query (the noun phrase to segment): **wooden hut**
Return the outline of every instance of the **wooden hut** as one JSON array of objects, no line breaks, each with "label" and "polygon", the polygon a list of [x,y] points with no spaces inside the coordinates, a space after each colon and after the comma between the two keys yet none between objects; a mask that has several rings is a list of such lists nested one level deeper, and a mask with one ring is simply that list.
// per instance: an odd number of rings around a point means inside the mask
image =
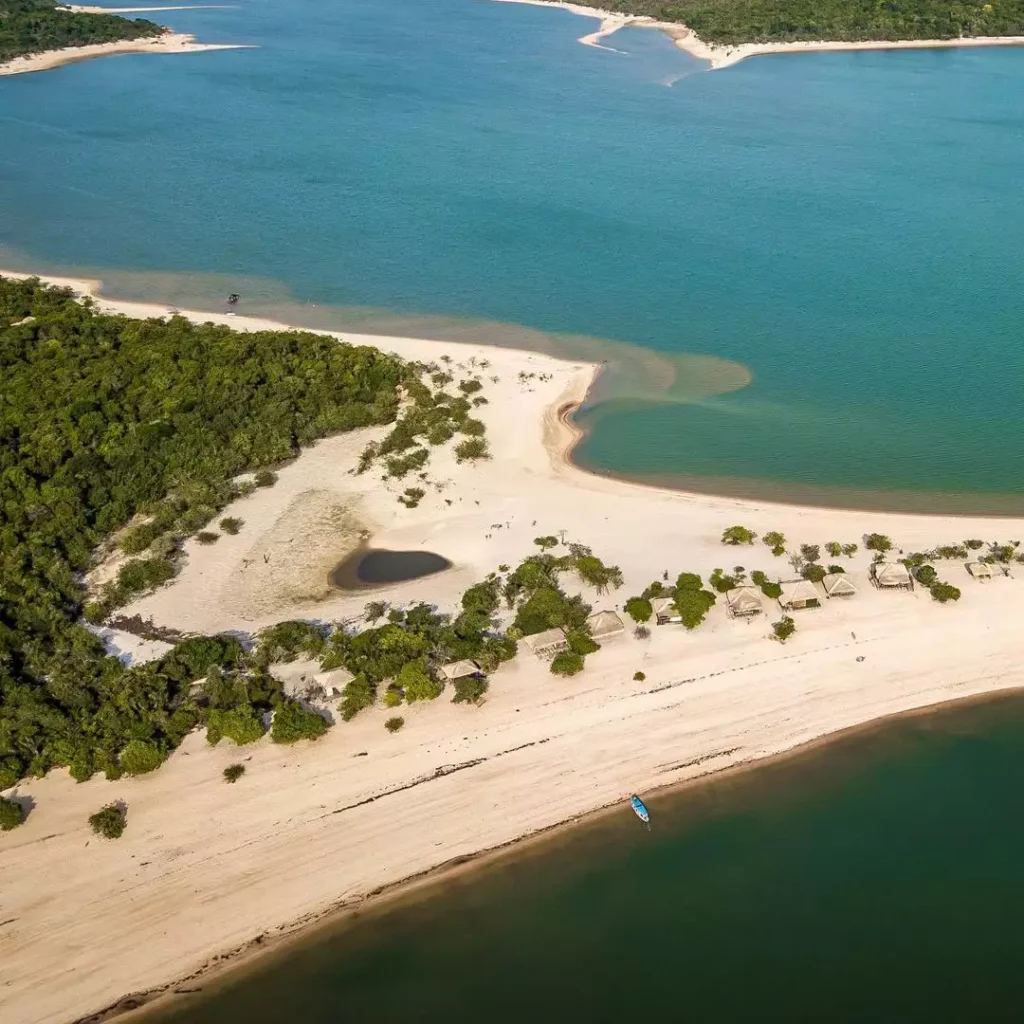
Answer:
[{"label": "wooden hut", "polygon": [[729,614],[733,617],[749,617],[759,614],[763,611],[760,591],[755,586],[741,586],[728,591],[726,595],[726,600]]},{"label": "wooden hut", "polygon": [[451,682],[462,678],[479,676],[483,674],[478,663],[470,659],[462,659],[462,660],[451,662],[441,666],[440,673],[445,680]]},{"label": "wooden hut", "polygon": [[672,598],[666,597],[659,597],[651,599],[651,604],[654,617],[657,624],[661,625],[669,623],[680,623],[682,620]]},{"label": "wooden hut", "polygon": [[624,634],[625,626],[618,614],[613,611],[601,611],[588,617],[587,624],[592,638],[598,642],[602,642],[613,639],[618,636]]},{"label": "wooden hut", "polygon": [[1007,573],[1004,567],[998,564],[981,562],[976,561],[974,562],[967,562],[965,566],[969,574],[974,578],[980,581],[990,581],[997,578],[1003,577]]},{"label": "wooden hut", "polygon": [[902,589],[913,590],[913,581],[909,569],[903,563],[895,562],[874,562],[871,567],[871,579],[875,586],[881,589]]},{"label": "wooden hut", "polygon": [[568,648],[568,642],[564,630],[560,628],[554,628],[538,633],[523,637],[523,643],[539,658],[549,657]]},{"label": "wooden hut", "polygon": [[856,587],[845,573],[838,572],[827,574],[822,580],[822,585],[827,598],[850,597],[856,594]]},{"label": "wooden hut", "polygon": [[781,583],[781,593],[778,601],[783,610],[787,611],[797,609],[820,607],[820,595],[813,583],[808,580],[801,579]]}]

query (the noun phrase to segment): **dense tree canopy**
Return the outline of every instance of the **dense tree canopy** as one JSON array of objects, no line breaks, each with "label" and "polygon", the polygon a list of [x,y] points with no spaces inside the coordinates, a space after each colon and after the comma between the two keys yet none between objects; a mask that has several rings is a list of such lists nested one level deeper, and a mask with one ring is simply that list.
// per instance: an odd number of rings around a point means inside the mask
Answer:
[{"label": "dense tree canopy", "polygon": [[145,19],[129,19],[110,14],[79,12],[58,9],[55,0],[0,0],[0,63],[22,55],[68,47],[89,45],[158,35],[165,31],[163,27]]}]

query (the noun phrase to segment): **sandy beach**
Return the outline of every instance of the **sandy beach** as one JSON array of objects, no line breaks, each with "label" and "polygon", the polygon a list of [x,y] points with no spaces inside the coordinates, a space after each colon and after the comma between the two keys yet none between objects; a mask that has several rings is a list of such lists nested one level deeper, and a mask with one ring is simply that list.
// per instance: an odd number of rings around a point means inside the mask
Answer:
[{"label": "sandy beach", "polygon": [[734,65],[747,58],[762,55],[833,51],[862,51],[938,49],[1024,45],[1024,36],[981,37],[929,40],[874,40],[850,42],[821,40],[817,41],[750,43],[735,45],[722,45],[707,42],[686,26],[677,22],[665,22],[644,16],[634,16],[556,0],[493,0],[498,2],[560,8],[581,16],[598,19],[601,23],[599,31],[582,36],[579,43],[617,52],[614,48],[600,42],[626,26],[645,27],[660,30],[673,39],[675,45],[695,58],[709,62],[711,70],[720,70]]},{"label": "sandy beach", "polygon": [[[863,551],[844,561],[859,592],[795,614],[799,632],[784,646],[767,639],[777,606],[751,621],[730,619],[721,599],[699,631],[661,625],[646,642],[626,633],[590,657],[582,675],[560,680],[526,650],[495,674],[483,705],[469,709],[442,698],[403,709],[406,727],[394,736],[384,730],[385,708],[371,708],[316,742],[282,750],[265,739],[242,750],[192,735],[161,769],[143,778],[75,784],[64,770],[16,787],[34,806],[24,825],[0,839],[5,881],[0,901],[0,1018],[12,1024],[68,1021],[201,973],[260,936],[271,939],[412,877],[532,835],[629,797],[767,757],[876,719],[947,701],[1024,687],[1018,626],[1024,611],[1024,579],[976,582],[960,563],[939,562],[940,575],[963,589],[960,603],[940,607],[925,591],[880,593],[868,583],[869,556]],[[653,579],[740,565],[789,578],[789,566],[762,545],[725,547],[721,530],[734,524],[784,532],[790,543],[858,542],[871,531],[887,533],[907,552],[973,537],[1002,542],[1024,538],[1024,520],[889,514],[782,505],[668,491],[596,477],[574,467],[567,455],[577,434],[567,414],[584,398],[597,367],[524,351],[346,333],[343,338],[430,362],[447,355],[463,373],[480,373],[488,403],[480,408],[494,455],[489,463],[459,466],[445,451],[431,457],[429,494],[412,510],[395,500],[406,482],[381,483],[379,473],[351,474],[359,453],[380,427],[325,439],[279,471],[277,483],[236,502],[222,513],[245,521],[241,531],[205,548],[189,540],[185,567],[174,582],[123,610],[165,627],[194,632],[252,631],[281,619],[354,620],[371,595],[399,604],[427,601],[449,612],[466,586],[533,551],[534,536],[564,533],[622,568],[626,585],[605,597],[583,590],[595,610],[616,608]],[[436,551],[454,564],[446,573],[372,592],[348,594],[327,587],[327,572],[358,544],[362,530],[377,548]],[[85,825],[88,813],[119,798],[128,804],[128,829],[118,842],[96,840]],[[281,325],[242,315],[183,312],[192,318],[254,331]],[[98,297],[101,308],[141,317],[167,315],[167,306]],[[162,650],[111,639],[120,656],[142,660]],[[244,780],[227,787],[219,773],[235,760],[247,764]],[[94,282],[50,278],[84,293],[98,291]]]},{"label": "sandy beach", "polygon": [[[252,48],[243,44],[210,44],[196,42],[194,35],[169,31],[161,36],[65,48],[18,57],[0,65],[0,75],[15,75],[50,70],[64,65],[97,58],[127,54],[181,54],[233,49]],[[133,8],[132,10],[156,10],[156,8]],[[84,11],[89,8],[77,8]]]}]

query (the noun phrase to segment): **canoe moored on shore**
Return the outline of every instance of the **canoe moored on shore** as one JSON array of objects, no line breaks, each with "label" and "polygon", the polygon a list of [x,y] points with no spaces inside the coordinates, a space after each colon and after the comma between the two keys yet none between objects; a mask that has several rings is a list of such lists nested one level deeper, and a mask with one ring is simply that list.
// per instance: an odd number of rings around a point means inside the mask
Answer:
[{"label": "canoe moored on shore", "polygon": [[630,800],[630,804],[635,814],[646,824],[650,824],[650,815],[646,806],[639,796],[633,795]]}]

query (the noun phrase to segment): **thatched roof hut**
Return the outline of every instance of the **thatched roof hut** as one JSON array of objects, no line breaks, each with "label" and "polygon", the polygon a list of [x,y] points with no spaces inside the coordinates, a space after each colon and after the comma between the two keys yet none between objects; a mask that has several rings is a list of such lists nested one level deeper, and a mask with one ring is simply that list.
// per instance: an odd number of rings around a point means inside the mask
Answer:
[{"label": "thatched roof hut", "polygon": [[468,659],[462,659],[462,660],[451,662],[441,666],[440,673],[445,680],[450,682],[462,678],[476,676],[482,674],[480,667],[474,660]]},{"label": "thatched roof hut", "polygon": [[739,586],[727,592],[726,599],[729,613],[734,617],[746,617],[759,614],[763,611],[760,591],[752,586]]},{"label": "thatched roof hut", "polygon": [[779,603],[784,610],[799,609],[820,606],[820,595],[813,583],[808,580],[801,579],[781,583],[781,593],[779,599]]},{"label": "thatched roof hut", "polygon": [[828,598],[849,597],[856,594],[856,587],[845,573],[838,572],[827,574],[822,580],[822,585]]},{"label": "thatched roof hut", "polygon": [[353,674],[342,668],[326,671],[306,668],[303,662],[272,666],[270,672],[281,681],[283,692],[290,697],[315,699],[320,691],[328,699],[340,696],[348,682],[354,678]]},{"label": "thatched roof hut", "polygon": [[978,562],[966,562],[966,568],[968,572],[972,577],[981,581],[988,581],[1006,575],[1006,571],[1004,567],[998,564],[992,563]]},{"label": "thatched roof hut", "polygon": [[523,642],[537,657],[547,657],[564,650],[569,646],[564,630],[560,628],[554,628],[538,633],[523,637]]},{"label": "thatched roof hut", "polygon": [[652,609],[655,620],[658,625],[669,623],[678,623],[682,621],[681,617],[675,607],[674,600],[669,597],[658,597],[651,600]]},{"label": "thatched roof hut", "polygon": [[892,589],[899,588],[913,590],[913,581],[909,569],[903,563],[895,562],[874,562],[871,567],[871,579],[878,588]]},{"label": "thatched roof hut", "polygon": [[601,611],[588,617],[587,623],[590,633],[594,640],[600,642],[611,639],[624,633],[626,627],[618,614],[613,611]]}]

